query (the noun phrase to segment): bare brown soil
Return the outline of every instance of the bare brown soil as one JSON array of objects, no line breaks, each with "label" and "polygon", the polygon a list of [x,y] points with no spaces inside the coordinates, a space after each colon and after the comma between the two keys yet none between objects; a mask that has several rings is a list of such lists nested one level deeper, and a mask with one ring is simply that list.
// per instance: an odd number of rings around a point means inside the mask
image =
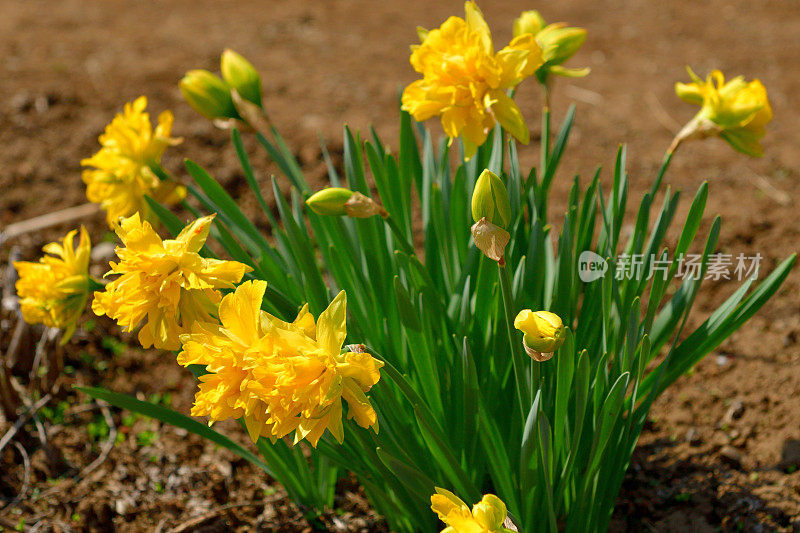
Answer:
[{"label": "bare brown soil", "polygon": [[[133,3],[121,0],[3,0],[0,11],[0,226],[85,202],[79,162],[96,150],[96,137],[123,103],[145,93],[154,113],[170,107],[176,114],[175,132],[186,140],[165,158],[164,165],[181,176],[181,158],[190,157],[208,168],[253,213],[257,212],[226,136],[182,103],[176,83],[189,68],[216,68],[220,51],[228,46],[249,57],[263,74],[266,105],[271,116],[320,187],[325,177],[316,136],[321,133],[337,152],[343,123],[362,130],[372,124],[391,147],[396,145],[398,89],[415,78],[406,55],[417,25],[432,27],[463,8],[461,2],[330,0],[235,2],[228,0],[165,0]],[[672,83],[685,79],[684,64],[703,74],[712,68],[763,79],[775,111],[762,160],[748,159],[716,140],[682,146],[666,180],[690,197],[704,179],[711,183],[705,228],[717,213],[723,218],[719,252],[762,254],[764,271],[798,249],[800,228],[796,217],[800,194],[800,137],[796,128],[800,99],[800,11],[792,1],[762,0],[719,2],[620,0],[568,0],[537,5],[515,0],[481,4],[500,45],[509,39],[511,21],[521,10],[538,7],[548,20],[562,20],[589,29],[589,40],[572,63],[594,69],[587,79],[558,81],[553,114],[561,118],[569,101],[577,102],[579,118],[554,195],[563,202],[573,172],[586,177],[599,162],[609,168],[618,142],[628,143],[633,199],[647,189],[672,134],[696,111],[673,96]],[[320,523],[310,524],[270,481],[250,466],[191,435],[112,411],[120,440],[102,464],[85,478],[79,473],[101,454],[104,434],[91,435],[89,423],[102,428],[103,412],[85,396],[69,391],[72,384],[99,384],[146,398],[169,392],[171,406],[188,412],[194,385],[168,355],[113,344],[117,329],[102,319],[91,332],[79,332],[64,353],[70,373],[49,405],[56,413],[42,420],[50,446],[64,456],[60,464],[49,461],[32,425],[18,441],[30,456],[30,478],[24,499],[9,505],[21,489],[25,470],[18,446],[7,446],[0,455],[0,527],[63,531],[225,531],[378,530],[382,527],[353,482],[340,486],[336,509]],[[800,531],[800,271],[794,271],[777,296],[754,319],[658,400],[635,455],[612,524],[613,531]],[[36,258],[38,247],[69,229],[65,226],[18,237],[0,252],[5,261],[13,244],[24,258]],[[711,282],[699,298],[695,326],[734,289],[734,282]],[[540,96],[532,80],[521,87],[518,99],[531,124],[538,122]],[[254,146],[250,146],[261,180],[276,170]],[[107,233],[100,215],[85,220],[96,243]],[[535,141],[522,155],[529,165],[537,159]],[[0,351],[9,343],[8,322],[0,330]],[[0,436],[10,426],[0,421]]]}]

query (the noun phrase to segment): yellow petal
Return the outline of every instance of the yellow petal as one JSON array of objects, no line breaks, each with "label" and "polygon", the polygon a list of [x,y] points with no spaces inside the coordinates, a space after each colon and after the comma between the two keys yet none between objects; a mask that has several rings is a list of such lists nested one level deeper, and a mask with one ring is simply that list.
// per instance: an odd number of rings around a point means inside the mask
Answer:
[{"label": "yellow petal", "polygon": [[222,300],[219,307],[219,318],[224,327],[247,344],[255,342],[258,337],[258,326],[260,322],[261,305],[266,288],[267,282],[259,280],[245,282],[238,286],[234,292],[225,296]]},{"label": "yellow petal", "polygon": [[502,90],[498,90],[488,93],[485,102],[498,122],[512,135],[520,142],[524,144],[528,144],[530,137],[529,131],[520,110],[514,101]]},{"label": "yellow petal", "polygon": [[326,310],[321,313],[317,321],[317,339],[321,348],[329,354],[338,356],[342,346],[346,337],[346,304],[347,300],[345,291],[341,291],[331,303]]}]

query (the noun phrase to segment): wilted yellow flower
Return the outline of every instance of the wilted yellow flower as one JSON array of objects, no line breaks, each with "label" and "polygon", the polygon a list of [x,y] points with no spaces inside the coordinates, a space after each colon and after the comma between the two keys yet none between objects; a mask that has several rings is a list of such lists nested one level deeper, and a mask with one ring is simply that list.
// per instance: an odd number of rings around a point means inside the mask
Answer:
[{"label": "wilted yellow flower", "polygon": [[514,38],[509,45],[495,53],[490,31],[477,5],[469,0],[465,4],[466,19],[452,16],[445,21],[439,29],[418,31],[422,41],[420,45],[412,47],[411,64],[424,77],[406,87],[402,96],[402,108],[407,111],[419,122],[439,115],[445,132],[451,138],[462,137],[468,159],[485,140],[490,129],[498,122],[523,144],[529,142],[529,132],[521,112],[506,91],[515,87],[524,79],[532,75],[542,63],[541,51],[532,35],[528,34]]},{"label": "wilted yellow flower", "polygon": [[173,120],[171,111],[163,111],[158,118],[158,124],[153,130],[148,113],[144,111],[148,103],[146,97],[141,96],[132,103],[127,103],[122,113],[116,115],[99,138],[102,148],[91,157],[81,161],[82,165],[89,168],[83,171],[82,178],[87,187],[87,197],[91,202],[98,203],[105,210],[109,224],[116,222],[120,217],[127,217],[139,211],[145,219],[151,219],[151,213],[144,199],[144,195],[149,195],[161,203],[175,204],[185,196],[185,188],[171,181],[161,181],[151,169],[150,165],[158,165],[166,147],[179,143],[180,139],[170,137]]},{"label": "wilted yellow flower", "polygon": [[80,229],[80,240],[76,250],[74,244],[75,230],[69,232],[61,242],[48,243],[42,250],[48,254],[40,258],[39,262],[14,262],[19,277],[16,287],[24,320],[31,324],[40,323],[46,326],[64,329],[62,342],[66,342],[75,330],[78,321],[85,308],[92,283],[88,273],[91,246],[89,237],[84,227]]},{"label": "wilted yellow flower", "polygon": [[251,268],[239,262],[203,258],[198,253],[205,243],[214,215],[203,217],[186,226],[175,239],[162,240],[148,223],[135,214],[116,225],[115,230],[124,246],[115,248],[120,263],[110,262],[111,270],[106,275],[121,275],[106,286],[104,291],[96,292],[91,308],[98,315],[108,315],[127,331],[132,331],[140,322],[145,321],[137,337],[144,348],[154,346],[160,349],[175,350],[180,348],[179,334],[189,331],[193,323],[215,321],[221,296],[217,289],[234,287]]},{"label": "wilted yellow flower", "polygon": [[541,48],[543,62],[536,72],[537,77],[541,83],[546,83],[547,77],[549,73],[567,77],[582,77],[589,74],[590,68],[571,69],[560,66],[576,53],[586,40],[587,33],[585,29],[577,27],[567,27],[565,23],[554,23],[547,25],[538,11],[532,10],[523,12],[519,18],[515,20],[513,27],[513,33],[515,37],[528,34],[532,34]]},{"label": "wilted yellow flower", "polygon": [[348,415],[362,427],[378,429],[377,415],[365,394],[380,378],[379,370],[384,364],[366,353],[340,352],[346,336],[346,294],[342,291],[316,321],[304,305],[294,322],[288,323],[260,310],[267,283],[263,281],[247,281],[223,298],[219,308],[219,324],[198,323],[193,326],[191,334],[182,335],[183,349],[177,358],[180,365],[204,364],[210,373],[202,376],[192,411],[193,416],[209,416],[210,423],[230,418],[243,418],[250,436],[255,443],[261,435],[275,440],[295,431],[294,443],[305,438],[313,447],[327,428],[341,444],[343,440],[342,400],[348,403]]},{"label": "wilted yellow flower", "polygon": [[523,343],[527,353],[536,360],[541,362],[550,359],[554,353],[564,342],[566,330],[559,315],[546,311],[533,312],[529,308],[519,312],[514,321],[514,327],[524,333]]},{"label": "wilted yellow flower", "polygon": [[470,510],[466,503],[451,492],[435,486],[436,493],[431,496],[431,508],[447,526],[441,533],[512,533],[513,530],[503,527],[504,522],[507,516],[507,508],[503,501],[493,494],[487,494]]},{"label": "wilted yellow flower", "polygon": [[759,157],[764,154],[759,140],[766,134],[766,124],[770,122],[773,115],[765,87],[758,79],[747,83],[742,75],[726,82],[721,70],[713,70],[703,82],[691,69],[687,68],[693,82],[687,84],[676,83],[675,88],[676,94],[686,102],[701,105],[700,111],[680,132],[673,143],[673,150],[682,140],[719,135],[735,149],[747,155]]}]

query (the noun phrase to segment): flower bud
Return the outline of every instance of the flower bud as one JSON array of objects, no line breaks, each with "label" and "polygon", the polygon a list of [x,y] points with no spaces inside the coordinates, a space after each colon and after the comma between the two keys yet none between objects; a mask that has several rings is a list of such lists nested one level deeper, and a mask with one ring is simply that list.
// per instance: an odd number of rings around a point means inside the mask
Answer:
[{"label": "flower bud", "polygon": [[262,106],[262,88],[261,79],[259,73],[249,61],[239,54],[232,50],[227,49],[222,53],[221,60],[221,72],[223,80],[232,88],[237,90],[241,97],[250,102],[260,107]]},{"label": "flower bud", "polygon": [[514,327],[524,333],[523,344],[529,356],[540,362],[548,360],[553,356],[553,352],[559,348],[564,342],[566,330],[560,317],[553,313],[545,311],[534,312],[528,309],[524,309],[515,317]]},{"label": "flower bud", "polygon": [[477,248],[489,258],[498,262],[501,266],[505,264],[504,255],[505,248],[510,240],[510,235],[506,230],[487,221],[486,218],[482,218],[471,227],[471,232]]},{"label": "flower bud", "polygon": [[311,210],[318,215],[329,216],[342,216],[347,214],[345,210],[345,205],[348,201],[353,196],[354,192],[346,188],[330,187],[321,190],[307,199],[306,203]]},{"label": "flower bud", "polygon": [[555,23],[546,27],[536,35],[536,40],[540,44],[545,62],[551,65],[559,65],[563,63],[573,55],[574,55],[586,40],[587,33],[585,29],[574,27],[567,27],[562,23]]},{"label": "flower bud", "polygon": [[209,119],[239,118],[231,96],[230,87],[220,78],[206,70],[190,70],[179,83],[180,89],[187,103],[199,113]]},{"label": "flower bud", "polygon": [[472,210],[473,220],[477,222],[485,218],[487,222],[503,228],[508,227],[511,217],[511,212],[509,196],[504,183],[497,175],[488,170],[484,170],[481,174],[476,183],[472,198]]},{"label": "flower bud", "polygon": [[541,31],[545,26],[546,24],[542,16],[535,10],[530,10],[522,13],[520,17],[515,20],[513,24],[513,36],[516,37],[529,33],[535,35]]}]

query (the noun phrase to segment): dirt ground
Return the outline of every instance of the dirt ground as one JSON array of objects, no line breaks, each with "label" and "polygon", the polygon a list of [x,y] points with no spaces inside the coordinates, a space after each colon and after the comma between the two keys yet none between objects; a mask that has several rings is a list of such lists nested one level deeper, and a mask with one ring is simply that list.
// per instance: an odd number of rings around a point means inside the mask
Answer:
[{"label": "dirt ground", "polygon": [[[462,14],[462,2],[335,0],[236,2],[228,0],[160,0],[146,3],[117,0],[2,0],[0,12],[0,226],[86,202],[78,163],[97,149],[97,135],[123,104],[144,93],[154,114],[169,107],[176,115],[175,133],[186,140],[164,158],[164,166],[181,176],[181,158],[191,157],[210,170],[236,196],[247,191],[228,137],[183,103],[176,84],[188,68],[216,69],[220,51],[229,46],[251,59],[263,75],[266,109],[320,187],[325,175],[317,140],[320,133],[337,151],[343,123],[362,130],[372,124],[389,146],[396,146],[398,89],[416,77],[408,64],[408,45],[416,40],[415,26],[435,27],[451,14]],[[553,113],[560,118],[571,101],[578,104],[577,122],[554,195],[564,200],[572,173],[587,176],[599,162],[609,168],[619,142],[628,143],[633,199],[647,189],[673,133],[697,110],[674,97],[673,82],[685,79],[685,64],[702,74],[713,68],[763,80],[776,113],[764,143],[766,156],[759,161],[737,154],[718,139],[682,146],[665,180],[691,197],[703,179],[711,182],[705,228],[717,213],[723,218],[719,252],[761,254],[764,272],[798,249],[800,228],[796,215],[800,197],[800,136],[796,127],[800,101],[800,8],[791,0],[759,0],[719,2],[620,0],[505,1],[480,3],[500,46],[509,40],[512,20],[524,9],[539,8],[546,19],[588,28],[589,40],[570,65],[592,67],[589,78],[558,81]],[[384,527],[352,482],[340,487],[335,510],[319,524],[308,524],[270,481],[246,464],[183,432],[112,412],[110,426],[98,405],[68,389],[71,384],[100,384],[189,411],[194,384],[169,356],[116,344],[117,330],[106,320],[93,320],[91,331],[79,331],[64,353],[68,374],[42,419],[50,446],[64,456],[56,467],[31,435],[20,444],[31,451],[31,478],[25,483],[20,448],[8,445],[0,455],[0,527],[45,531],[302,531],[313,527],[371,532]],[[659,399],[633,459],[612,524],[612,531],[800,531],[800,270],[794,271],[778,294],[755,318]],[[26,259],[36,258],[38,247],[68,230],[66,226],[17,237],[0,252],[5,261],[12,245]],[[734,289],[734,282],[710,282],[698,301],[695,325]],[[517,100],[531,125],[538,123],[540,96],[532,80],[521,86]],[[113,428],[120,436],[107,458],[86,477],[80,473],[102,453],[104,440]],[[107,234],[99,214],[84,221],[96,243]],[[249,146],[262,180],[275,170],[253,146]],[[535,140],[522,154],[528,164],[535,162],[539,150]],[[0,326],[0,351],[9,341]],[[11,503],[25,484],[26,498]],[[254,208],[252,197],[244,197],[244,206]],[[0,421],[0,436],[10,426]]]}]

